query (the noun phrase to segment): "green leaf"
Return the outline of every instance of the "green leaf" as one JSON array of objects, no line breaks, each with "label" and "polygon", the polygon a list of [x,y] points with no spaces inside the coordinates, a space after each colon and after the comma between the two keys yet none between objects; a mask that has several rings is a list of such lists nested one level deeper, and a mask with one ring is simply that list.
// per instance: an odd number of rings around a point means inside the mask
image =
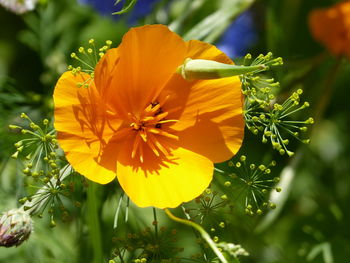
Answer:
[{"label": "green leaf", "polygon": [[236,0],[238,1],[233,1],[226,4],[221,8],[217,11],[210,15],[205,18],[197,24],[182,37],[186,40],[194,39],[215,41],[224,30],[230,23],[233,19],[246,10],[247,10],[254,1],[255,0]]},{"label": "green leaf", "polygon": [[[132,9],[135,4],[136,4],[137,0],[128,0],[130,1],[126,1],[122,9],[123,10],[121,10],[117,12],[112,13],[112,15],[120,15],[128,12]],[[115,4],[117,4],[122,0],[117,0]]]}]

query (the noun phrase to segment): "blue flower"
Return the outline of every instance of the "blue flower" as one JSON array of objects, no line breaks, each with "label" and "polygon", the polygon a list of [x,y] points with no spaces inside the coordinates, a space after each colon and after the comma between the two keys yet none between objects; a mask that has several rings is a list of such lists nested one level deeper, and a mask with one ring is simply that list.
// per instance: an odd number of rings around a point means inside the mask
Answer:
[{"label": "blue flower", "polygon": [[217,44],[217,47],[225,53],[230,57],[237,57],[246,55],[247,51],[253,44],[257,39],[257,35],[254,23],[252,14],[250,11],[246,11],[237,18],[228,28],[223,35],[221,39]]},{"label": "blue flower", "polygon": [[[82,4],[87,4],[91,6],[99,12],[100,14],[105,15],[110,15],[114,12],[121,10],[124,4],[124,1],[115,5],[116,0],[77,0]],[[151,12],[153,8],[155,3],[160,0],[138,0],[137,2],[130,13],[128,20],[131,24],[132,23],[136,22],[138,19],[142,18]],[[115,16],[116,19],[119,16]]]}]

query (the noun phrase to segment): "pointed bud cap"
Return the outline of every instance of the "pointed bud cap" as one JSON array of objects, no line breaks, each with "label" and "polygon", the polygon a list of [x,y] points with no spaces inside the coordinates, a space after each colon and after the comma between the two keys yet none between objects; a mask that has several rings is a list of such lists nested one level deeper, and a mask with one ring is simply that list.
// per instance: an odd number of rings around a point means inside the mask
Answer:
[{"label": "pointed bud cap", "polygon": [[178,67],[176,72],[182,75],[183,78],[187,80],[204,79],[215,79],[228,77],[240,75],[253,72],[260,71],[266,68],[264,64],[253,66],[241,66],[229,64],[226,64],[210,60],[198,59],[193,59],[187,58],[184,63],[184,64]]}]

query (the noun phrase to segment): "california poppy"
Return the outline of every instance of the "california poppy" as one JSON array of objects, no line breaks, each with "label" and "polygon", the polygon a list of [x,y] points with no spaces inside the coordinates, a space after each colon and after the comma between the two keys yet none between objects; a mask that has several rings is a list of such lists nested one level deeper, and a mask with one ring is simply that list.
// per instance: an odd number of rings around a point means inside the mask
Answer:
[{"label": "california poppy", "polygon": [[313,37],[327,48],[332,54],[337,55],[345,55],[350,59],[350,1],[345,1],[336,4],[330,8],[320,9],[316,9],[311,12],[309,18],[309,24]]},{"label": "california poppy", "polygon": [[88,81],[89,87],[77,87],[77,83],[82,83],[90,78],[89,74],[67,72],[62,75],[57,84],[54,92],[55,112],[55,127],[58,132],[58,141],[65,153],[67,159],[75,170],[91,180],[103,184],[110,182],[117,176],[119,183],[134,203],[141,207],[152,206],[161,208],[174,207],[201,194],[211,181],[213,173],[213,163],[222,162],[232,157],[241,146],[244,129],[241,86],[238,76],[219,79],[186,81],[175,70],[188,58],[213,60],[224,63],[233,64],[230,59],[213,45],[195,40],[186,42],[163,25],[149,25],[131,29],[123,38],[119,47],[111,49],[104,55],[95,68],[93,81]]}]

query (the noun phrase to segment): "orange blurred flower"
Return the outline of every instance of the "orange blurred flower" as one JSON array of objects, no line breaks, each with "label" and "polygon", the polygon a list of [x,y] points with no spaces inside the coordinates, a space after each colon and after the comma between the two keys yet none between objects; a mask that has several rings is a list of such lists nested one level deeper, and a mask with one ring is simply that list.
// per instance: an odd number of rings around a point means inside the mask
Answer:
[{"label": "orange blurred flower", "polygon": [[55,126],[58,132],[59,144],[65,152],[67,159],[76,171],[93,181],[103,184],[107,183],[117,177],[121,186],[131,199],[137,206],[175,207],[200,195],[211,181],[213,172],[213,162],[222,162],[232,157],[241,146],[244,130],[241,85],[238,77],[210,80],[185,81],[180,75],[175,73],[178,66],[182,64],[186,58],[195,58],[208,59],[231,64],[233,63],[226,55],[210,44],[198,41],[186,42],[163,25],[150,25],[131,29],[124,37],[119,47],[109,50],[97,64],[94,74],[94,81],[90,81],[89,88],[77,87],[77,83],[82,83],[91,77],[87,74],[67,72],[62,75],[57,84],[54,92],[55,112]]},{"label": "orange blurred flower", "polygon": [[350,1],[344,1],[337,4],[329,8],[323,9],[317,9],[312,11],[309,16],[309,24],[312,34],[314,38],[325,46],[332,54],[337,55],[345,55],[350,59]]}]

